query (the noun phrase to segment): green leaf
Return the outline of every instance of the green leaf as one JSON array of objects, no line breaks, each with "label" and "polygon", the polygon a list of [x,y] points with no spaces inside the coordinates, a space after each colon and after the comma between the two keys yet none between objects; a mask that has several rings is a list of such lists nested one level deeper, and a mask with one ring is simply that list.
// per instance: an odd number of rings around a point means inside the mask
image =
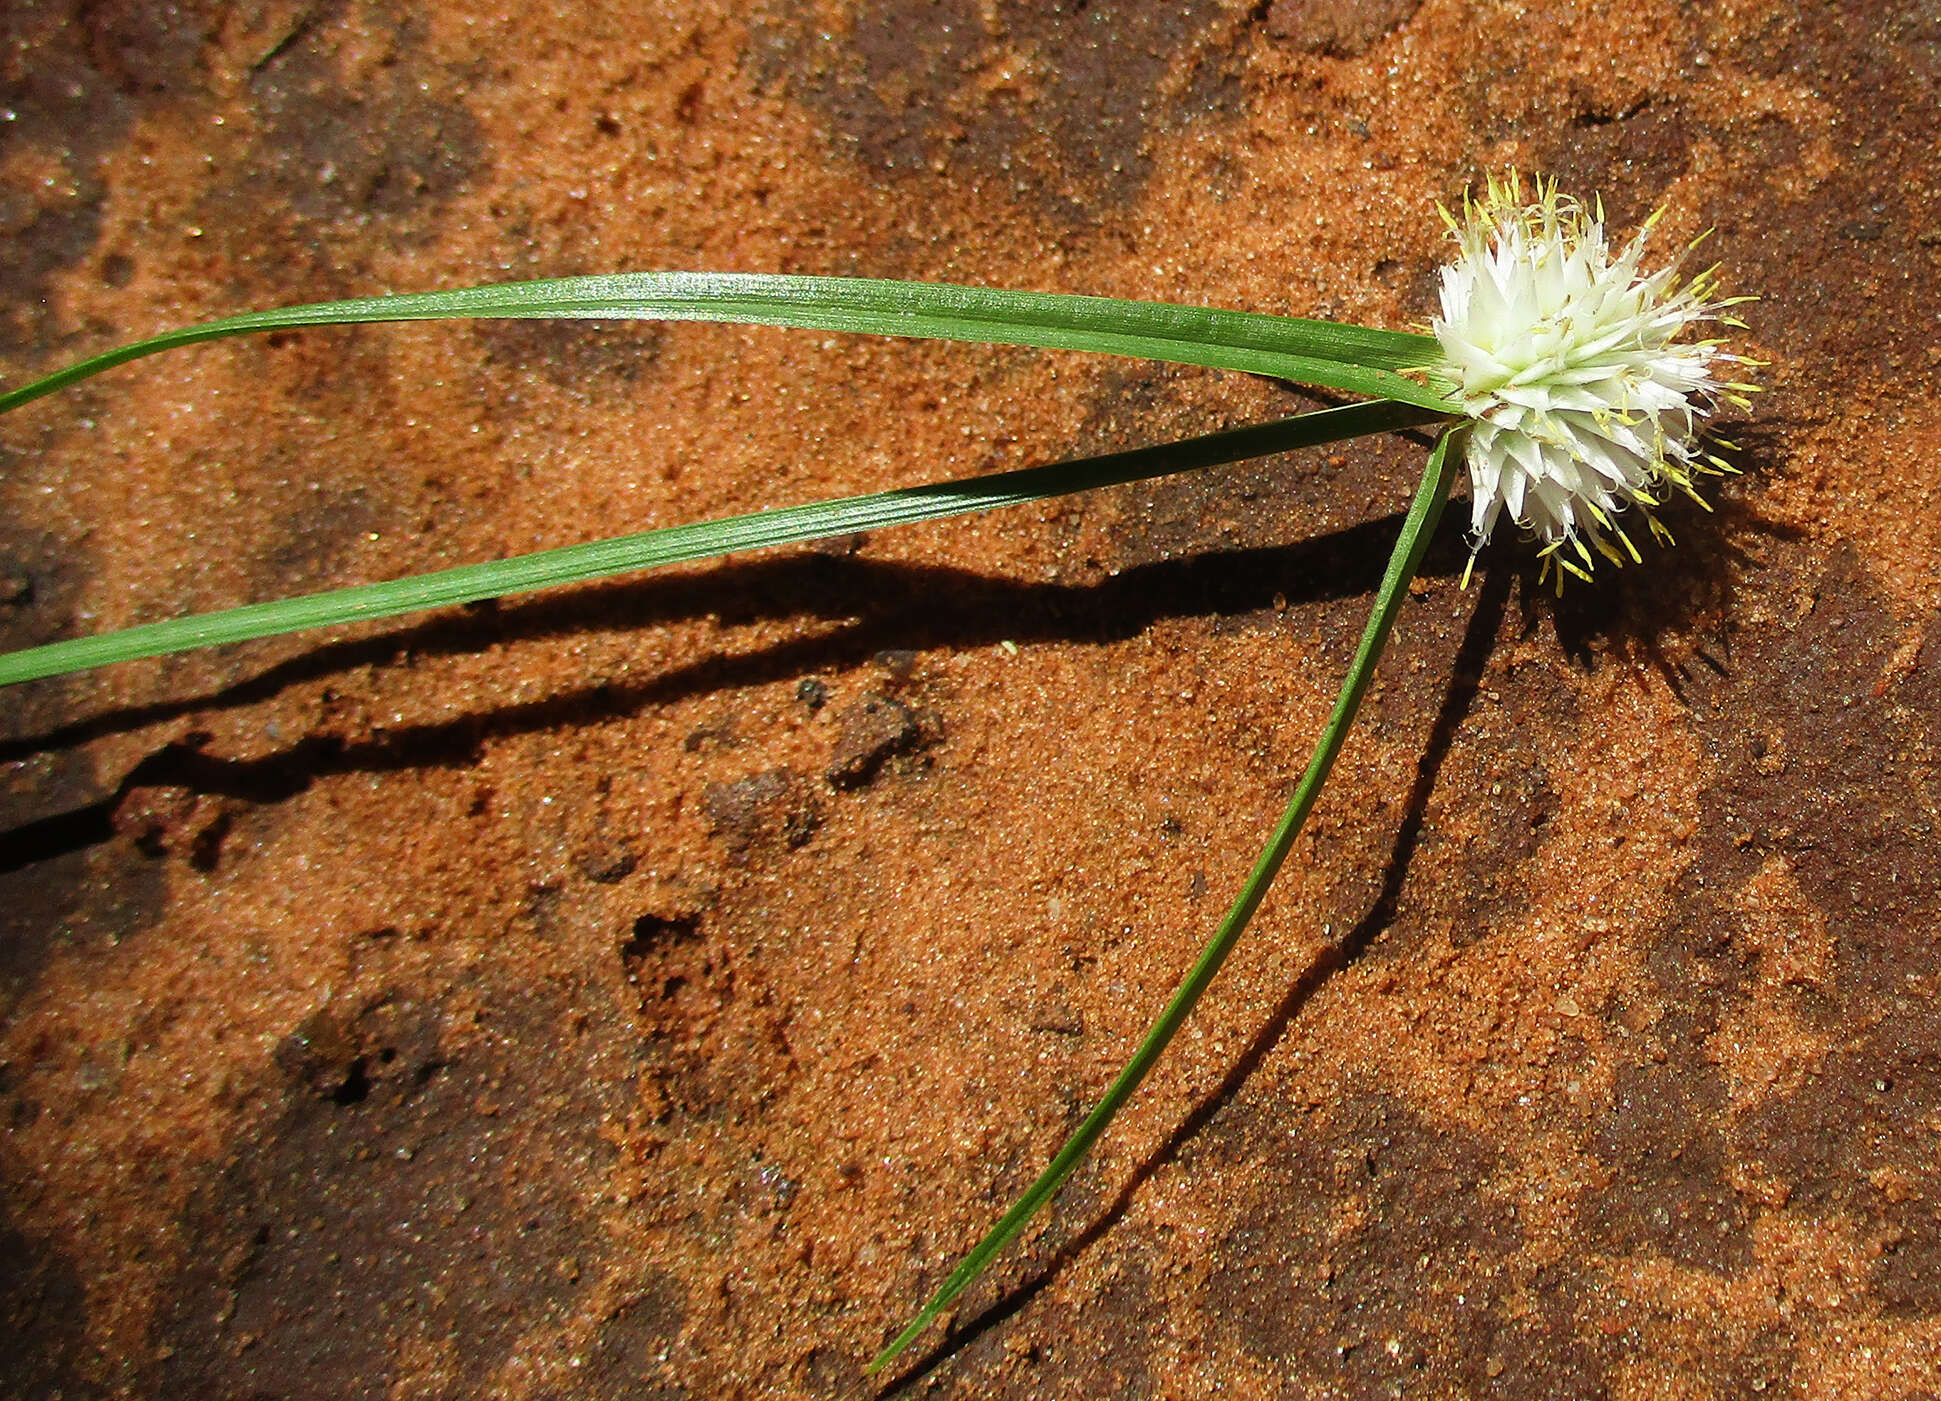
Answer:
[{"label": "green leaf", "polygon": [[1233,905],[1136,1051],[1100,1100],[1047,1167],[965,1257],[911,1323],[870,1362],[871,1373],[889,1364],[975,1279],[1059,1189],[1165,1051],[1211,983],[1259,907],[1321,791],[1359,707],[1401,605],[1440,518],[1460,457],[1462,428],[1442,434],[1432,452],[1393,551],[1362,638],[1331,713],[1286,810]]},{"label": "green leaf", "polygon": [[585,276],[315,304],[243,314],[176,330],[103,353],[0,396],[0,414],[123,363],[175,347],[245,334],[320,325],[456,318],[557,318],[684,320],[745,323],[834,331],[1024,345],[1105,353],[1248,372],[1455,413],[1438,389],[1399,374],[1440,362],[1433,338],[1319,321],[1169,304],[895,281],[722,273],[665,272]]},{"label": "green leaf", "polygon": [[663,529],[420,575],[161,622],[0,655],[0,685],[93,668],[110,663],[469,602],[715,556],[981,511],[1309,446],[1440,421],[1443,415],[1411,405],[1379,401],[1311,413],[1271,423],[1164,445],[957,481],[884,492]]}]

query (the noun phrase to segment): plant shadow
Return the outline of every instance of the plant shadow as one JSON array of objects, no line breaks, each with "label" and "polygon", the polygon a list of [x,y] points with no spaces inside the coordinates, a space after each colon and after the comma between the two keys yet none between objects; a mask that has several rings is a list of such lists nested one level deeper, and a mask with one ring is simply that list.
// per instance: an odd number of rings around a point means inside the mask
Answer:
[{"label": "plant shadow", "polygon": [[1801,436],[1803,424],[1784,419],[1734,425],[1734,455],[1744,475],[1721,482],[1703,506],[1676,497],[1661,515],[1676,537],[1676,546],[1646,549],[1643,564],[1616,570],[1598,569],[1596,587],[1564,589],[1560,598],[1538,582],[1530,568],[1520,607],[1525,636],[1547,622],[1562,653],[1576,665],[1590,670],[1607,654],[1628,658],[1649,667],[1684,704],[1695,667],[1722,676],[1726,666],[1715,653],[1724,650],[1736,581],[1765,564],[1774,544],[1782,548],[1807,538],[1801,528],[1762,513],[1754,492],[1785,473],[1784,444]]},{"label": "plant shadow", "polygon": [[[728,625],[796,618],[833,623],[834,628],[731,655],[712,654],[646,678],[592,681],[544,696],[358,738],[313,734],[269,754],[241,760],[208,754],[200,732],[163,745],[140,760],[97,801],[0,832],[0,873],[108,839],[117,802],[134,786],[161,785],[261,804],[286,800],[327,776],[475,765],[490,741],[546,730],[607,722],[696,695],[859,666],[887,649],[960,650],[1009,643],[1111,643],[1139,633],[1160,620],[1188,616],[1273,616],[1290,602],[1325,602],[1373,592],[1400,517],[1389,517],[1285,546],[1210,553],[1142,565],[1093,583],[1022,582],[943,566],[905,564],[813,551],[583,589],[510,607],[475,608],[373,637],[324,644],[213,694],[112,710],[36,735],[0,742],[0,764],[186,716],[236,708],[269,699],[286,688],[363,666],[389,666],[524,640],[633,629],[713,616]],[[1451,535],[1433,549],[1423,572],[1446,576],[1461,568],[1461,543]]]}]

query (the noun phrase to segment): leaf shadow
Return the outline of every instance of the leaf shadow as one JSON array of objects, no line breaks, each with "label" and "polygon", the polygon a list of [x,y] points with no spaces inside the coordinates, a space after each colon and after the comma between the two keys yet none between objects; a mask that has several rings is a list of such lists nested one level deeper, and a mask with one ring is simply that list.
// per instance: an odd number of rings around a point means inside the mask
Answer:
[{"label": "leaf shadow", "polygon": [[[0,741],[0,763],[129,731],[190,714],[242,708],[301,684],[364,667],[474,653],[494,645],[630,630],[713,617],[729,625],[806,616],[851,624],[839,638],[768,648],[734,659],[735,677],[710,680],[710,667],[727,659],[705,659],[659,677],[657,698],[776,679],[804,661],[834,665],[879,651],[886,638],[917,638],[921,646],[973,646],[1001,641],[1119,641],[1163,618],[1263,610],[1276,598],[1314,602],[1366,594],[1377,583],[1400,513],[1285,546],[1212,552],[1140,565],[1094,583],[1024,582],[952,567],[873,560],[814,548],[775,557],[729,559],[707,570],[574,587],[528,601],[478,604],[368,636],[323,643],[213,692],[111,709],[34,735]],[[1430,572],[1451,570],[1450,553],[1444,550]]]},{"label": "leaf shadow", "polygon": [[[533,732],[607,722],[699,694],[857,666],[888,648],[945,649],[1056,642],[1107,643],[1135,635],[1163,618],[1274,613],[1290,601],[1315,603],[1365,595],[1375,589],[1399,517],[1388,517],[1284,546],[1208,553],[1142,565],[1092,583],[1023,582],[944,566],[906,564],[815,552],[728,563],[701,573],[649,577],[492,610],[470,610],[367,638],[324,644],[213,694],[111,710],[38,735],[0,742],[0,764],[172,719],[248,706],[290,687],[362,666],[387,666],[523,640],[632,629],[713,616],[729,624],[802,617],[837,623],[836,629],[731,655],[711,654],[647,678],[591,681],[535,699],[499,705],[432,723],[402,725],[363,737],[312,734],[275,752],[247,759],[208,755],[200,733],[164,745],[135,763],[105,796],[80,808],[30,821],[0,835],[0,872],[13,870],[107,839],[115,805],[134,786],[164,785],[261,804],[287,800],[328,775],[472,766],[490,741]],[[1464,555],[1453,534],[1439,541],[1424,567],[1431,574],[1455,573]]]}]

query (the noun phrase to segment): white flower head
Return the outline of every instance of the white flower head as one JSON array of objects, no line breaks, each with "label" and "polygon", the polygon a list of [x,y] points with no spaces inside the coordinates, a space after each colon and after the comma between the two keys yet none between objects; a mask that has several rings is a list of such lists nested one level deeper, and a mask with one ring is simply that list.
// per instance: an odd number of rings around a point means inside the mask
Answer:
[{"label": "white flower head", "polygon": [[1694,475],[1732,470],[1698,442],[1698,427],[1722,396],[1740,404],[1751,386],[1717,379],[1721,363],[1754,363],[1724,351],[1717,339],[1678,339],[1694,323],[1740,324],[1722,313],[1743,298],[1717,299],[1713,269],[1681,282],[1677,262],[1647,274],[1639,267],[1656,214],[1614,255],[1607,241],[1601,204],[1591,213],[1540,179],[1528,203],[1518,175],[1490,179],[1480,202],[1466,197],[1461,221],[1443,211],[1461,252],[1441,273],[1441,313],[1432,326],[1458,399],[1473,421],[1465,459],[1472,486],[1472,548],[1479,551],[1503,513],[1542,542],[1545,565],[1586,578],[1596,553],[1621,565],[1616,540],[1635,563],[1640,557],[1616,517],[1636,507],[1655,536],[1669,538],[1652,511],[1675,490],[1694,497]]}]

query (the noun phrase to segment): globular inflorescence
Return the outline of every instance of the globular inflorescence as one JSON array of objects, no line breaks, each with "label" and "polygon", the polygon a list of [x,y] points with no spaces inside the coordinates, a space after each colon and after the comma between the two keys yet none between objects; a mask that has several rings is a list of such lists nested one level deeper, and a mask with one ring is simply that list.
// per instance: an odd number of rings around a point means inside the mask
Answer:
[{"label": "globular inflorescence", "polygon": [[1607,240],[1602,205],[1590,211],[1558,193],[1555,182],[1537,181],[1530,200],[1515,174],[1490,181],[1481,200],[1466,199],[1461,219],[1443,211],[1461,251],[1441,274],[1441,313],[1432,326],[1445,360],[1440,368],[1473,422],[1465,459],[1472,486],[1472,544],[1479,550],[1503,514],[1538,539],[1547,566],[1585,578],[1599,555],[1617,564],[1640,558],[1619,517],[1634,508],[1655,536],[1667,536],[1653,510],[1675,491],[1693,496],[1696,475],[1731,470],[1699,437],[1700,425],[1722,399],[1743,404],[1752,386],[1718,378],[1720,366],[1755,363],[1725,350],[1717,338],[1680,339],[1695,324],[1741,325],[1725,312],[1746,297],[1720,298],[1714,268],[1682,281],[1677,261],[1647,274],[1640,266],[1656,214],[1614,255]]}]

